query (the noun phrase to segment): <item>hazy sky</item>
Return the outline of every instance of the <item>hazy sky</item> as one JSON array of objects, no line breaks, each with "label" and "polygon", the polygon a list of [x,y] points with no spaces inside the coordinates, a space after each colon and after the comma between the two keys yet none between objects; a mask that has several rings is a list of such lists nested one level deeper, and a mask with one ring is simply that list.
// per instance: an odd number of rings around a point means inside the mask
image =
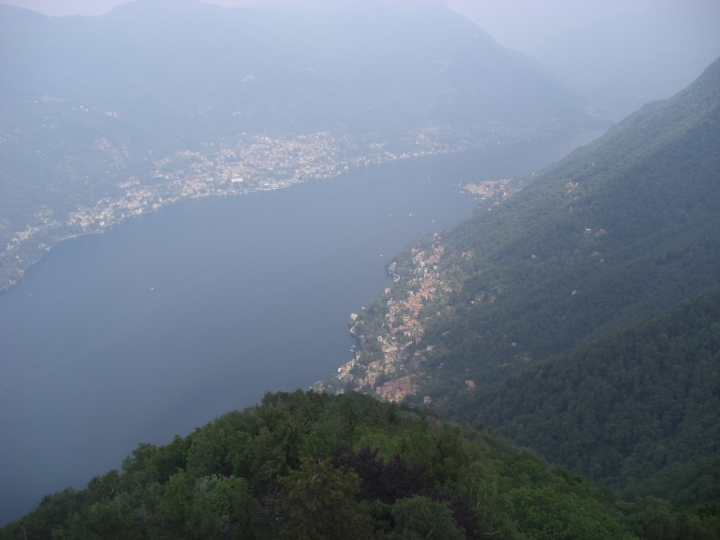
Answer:
[{"label": "hazy sky", "polygon": [[[588,26],[629,11],[637,11],[653,6],[681,3],[676,0],[456,0],[444,0],[447,5],[474,21],[502,45],[530,53],[546,38],[571,28]],[[60,16],[76,14],[89,15],[99,15],[128,0],[0,0],[0,3],[17,5],[47,14]],[[205,0],[212,3],[230,6],[279,0]],[[719,0],[682,0],[682,3],[706,1]],[[297,2],[318,0],[289,0]]]}]

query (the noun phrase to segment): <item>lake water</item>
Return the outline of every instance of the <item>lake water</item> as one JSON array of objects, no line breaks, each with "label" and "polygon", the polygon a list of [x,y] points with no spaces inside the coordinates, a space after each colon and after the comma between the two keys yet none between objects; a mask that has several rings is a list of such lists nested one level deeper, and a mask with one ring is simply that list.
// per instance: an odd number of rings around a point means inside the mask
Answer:
[{"label": "lake water", "polygon": [[312,182],[277,191],[235,197],[199,199],[171,206],[124,222],[107,233],[68,240],[55,248],[14,288],[0,295],[0,525],[30,510],[43,495],[70,486],[80,488],[93,476],[119,467],[123,458],[141,441],[164,445],[176,434],[184,435],[224,412],[256,404],[265,391],[302,389],[335,371],[339,364],[350,359],[349,315],[371,301],[390,280],[384,270],[385,261],[415,239],[453,225],[470,216],[476,201],[451,186],[460,182],[524,174],[547,165],[600,134],[596,132],[565,139],[400,162],[352,171],[338,178]]}]

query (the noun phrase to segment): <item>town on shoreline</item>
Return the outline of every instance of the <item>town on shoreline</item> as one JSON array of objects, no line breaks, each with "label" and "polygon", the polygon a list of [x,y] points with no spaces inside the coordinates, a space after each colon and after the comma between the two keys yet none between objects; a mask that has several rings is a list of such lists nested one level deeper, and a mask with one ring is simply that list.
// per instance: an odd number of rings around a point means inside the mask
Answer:
[{"label": "town on shoreline", "polygon": [[[5,245],[0,252],[0,291],[9,289],[22,277],[25,271],[60,241],[82,235],[102,232],[128,218],[146,213],[176,202],[200,197],[245,194],[283,188],[314,179],[336,177],[347,171],[365,166],[412,158],[458,152],[469,149],[535,139],[544,135],[533,129],[510,130],[492,124],[479,133],[460,133],[447,127],[430,127],[410,133],[403,138],[389,142],[378,137],[336,136],[326,132],[291,137],[243,134],[233,139],[224,139],[202,145],[200,149],[180,151],[154,160],[148,172],[131,174],[107,188],[113,194],[101,197],[92,205],[77,204],[69,212],[45,206],[33,210],[22,230],[0,229]],[[95,140],[95,150],[106,155],[111,162],[109,168],[123,169],[122,153],[106,139]]]},{"label": "town on shoreline", "polygon": [[[425,365],[435,352],[436,344],[428,342],[425,338],[427,327],[442,316],[448,314],[447,298],[458,285],[454,282],[453,271],[457,257],[465,260],[473,258],[473,252],[447,253],[441,233],[435,233],[430,237],[420,240],[390,262],[386,269],[394,281],[367,310],[351,314],[349,321],[350,333],[357,341],[352,358],[338,367],[337,373],[317,382],[309,388],[314,391],[341,394],[352,391],[373,395],[383,401],[399,403],[418,393],[427,375]],[[477,197],[488,211],[521,189],[521,181],[513,178],[502,178],[458,185],[459,189]],[[433,397],[426,394],[421,402],[426,405],[432,405]],[[465,380],[465,387],[471,390],[475,388],[475,380]]]}]

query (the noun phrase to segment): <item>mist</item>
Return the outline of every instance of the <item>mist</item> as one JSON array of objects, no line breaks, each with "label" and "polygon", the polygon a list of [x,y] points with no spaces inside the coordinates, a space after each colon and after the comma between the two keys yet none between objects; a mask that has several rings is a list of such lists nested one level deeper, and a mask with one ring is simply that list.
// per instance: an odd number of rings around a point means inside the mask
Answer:
[{"label": "mist", "polygon": [[[720,54],[720,4],[711,0],[678,1],[674,0],[590,1],[549,0],[537,1],[520,0],[479,2],[474,0],[445,0],[446,5],[474,22],[501,45],[530,55],[586,97],[595,107],[608,113],[611,119],[618,121],[648,102],[668,98],[695,79],[708,64]],[[5,0],[4,4],[21,6],[47,15],[58,16],[78,15],[93,16],[102,15],[126,1],[122,0]],[[310,0],[207,0],[216,5],[247,7],[353,3],[341,0],[326,1]]]},{"label": "mist", "polygon": [[[137,444],[168,445],[177,434],[189,449],[197,427],[229,411],[258,404],[265,392],[310,389],[331,399],[377,399],[431,408],[472,429],[486,421],[472,400],[524,370],[653,317],[719,282],[716,94],[720,51],[720,2],[691,1],[257,0],[0,0],[0,440],[0,502],[0,526],[30,510],[49,492],[73,499],[94,476],[119,467]],[[619,464],[610,472],[573,453],[574,469],[553,475],[558,482],[611,484],[627,501],[639,494],[665,496],[651,477],[668,456],[623,457],[641,464],[626,483]],[[643,439],[637,448],[673,446],[669,436],[663,446]],[[593,504],[625,505],[598,494]],[[608,516],[622,515],[621,506],[608,506]],[[557,450],[543,438],[547,457]],[[311,442],[302,449],[333,449]],[[185,454],[165,476],[180,470]]]}]

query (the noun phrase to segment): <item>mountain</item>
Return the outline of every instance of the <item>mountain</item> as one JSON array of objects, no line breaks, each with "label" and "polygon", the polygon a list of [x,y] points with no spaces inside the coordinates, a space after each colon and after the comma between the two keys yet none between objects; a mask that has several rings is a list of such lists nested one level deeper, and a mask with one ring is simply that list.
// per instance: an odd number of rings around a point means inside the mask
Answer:
[{"label": "mountain", "polygon": [[629,495],[653,494],[687,505],[720,500],[720,421],[720,287],[716,287],[661,315],[520,371],[498,384],[471,392],[453,401],[445,410],[450,416],[484,424],[519,444],[536,450],[552,463],[560,463],[598,483]]},{"label": "mountain", "polygon": [[48,249],[65,237],[101,231],[125,218],[188,197],[279,187],[314,177],[333,175],[358,164],[545,136],[606,125],[582,97],[532,59],[499,46],[480,28],[437,2],[412,1],[400,3],[362,2],[256,8],[226,8],[197,1],[137,0],[98,17],[49,17],[11,6],[0,5],[0,216],[0,289],[9,287]]},{"label": "mountain", "polygon": [[581,125],[592,118],[583,110],[587,103],[533,60],[497,45],[482,29],[437,2],[361,3],[233,9],[190,0],[175,2],[141,0],[119,6],[105,16],[51,18],[3,5],[3,92],[15,98],[51,96],[93,108],[109,110],[165,137],[203,142],[240,131],[311,133],[331,129],[345,134],[400,131],[449,124],[456,128],[481,128],[485,122],[499,121],[511,128],[530,128],[534,121]]},{"label": "mountain", "polygon": [[[720,141],[720,61],[715,61],[693,84],[673,98],[631,118],[596,142],[574,153],[543,174],[520,193],[488,212],[484,211],[444,236],[442,243],[460,261],[448,260],[455,285],[448,299],[465,331],[442,337],[443,325],[453,325],[452,319],[437,323],[427,336],[449,353],[448,365],[462,370],[484,366],[476,375],[484,381],[505,362],[521,366],[524,358],[541,359],[669,308],[687,298],[720,282],[720,249],[715,233],[720,225],[720,215],[716,210],[720,201],[720,156],[716,150]],[[457,257],[461,252],[473,252],[472,258]]]},{"label": "mountain", "polygon": [[[610,130],[606,135],[538,174],[522,179],[494,179],[462,187],[485,198],[473,217],[454,228],[417,242],[387,265],[395,281],[367,310],[353,316],[351,332],[358,337],[362,348],[335,378],[316,384],[317,389],[370,392],[388,400],[427,404],[459,420],[488,422],[518,442],[537,449],[552,460],[619,489],[672,493],[685,503],[717,496],[715,490],[701,486],[714,481],[702,475],[700,465],[712,466],[716,450],[711,436],[705,445],[688,434],[711,425],[718,414],[713,345],[706,343],[704,331],[716,332],[711,308],[701,324],[680,332],[678,340],[688,339],[687,349],[675,348],[679,355],[687,354],[688,366],[675,368],[690,378],[673,392],[671,419],[649,411],[668,397],[663,377],[672,377],[668,367],[662,377],[628,352],[627,367],[594,368],[587,362],[619,358],[606,350],[637,334],[633,349],[655,351],[659,346],[654,337],[670,333],[648,323],[651,329],[619,332],[720,284],[720,212],[720,58],[691,85],[668,101],[649,105]],[[601,425],[616,402],[633,404],[621,425],[637,424],[631,437],[614,424]],[[574,394],[576,387],[602,389],[620,377],[628,386],[585,396]],[[666,366],[678,360],[656,353],[652,361]],[[683,456],[684,444],[692,445],[697,452]],[[678,479],[683,474],[693,475],[685,486]],[[685,316],[687,305],[670,318]],[[561,360],[541,361],[565,353]],[[632,398],[632,388],[645,393]],[[592,452],[593,441],[604,443]],[[571,400],[575,408],[564,410]]]},{"label": "mountain", "polygon": [[531,55],[573,87],[597,107],[609,113],[611,119],[620,120],[646,103],[672,96],[701,74],[704,68],[720,54],[720,34],[718,30],[720,7],[716,2],[684,2],[667,5],[654,5],[640,12],[626,14],[588,27],[569,30],[546,40]]},{"label": "mountain", "polygon": [[[388,268],[396,277],[394,286],[359,316],[355,334],[364,335],[365,355],[378,354],[385,336],[402,345],[413,332],[434,350],[427,356],[428,380],[439,378],[434,391],[443,394],[463,388],[465,379],[487,384],[498,381],[529,362],[541,360],[661,312],[720,282],[720,252],[716,232],[720,227],[720,153],[720,61],[715,61],[694,83],[673,98],[635,114],[590,145],[580,149],[544,172],[517,181],[487,181],[500,187],[498,199],[455,228],[417,243],[390,263]],[[523,182],[527,187],[509,197]],[[407,346],[408,354],[420,347]]]},{"label": "mountain", "polygon": [[300,392],[267,394],[258,406],[225,414],[184,438],[177,437],[167,446],[140,445],[123,462],[122,471],[114,470],[93,479],[80,491],[70,489],[45,497],[33,512],[0,529],[0,539],[161,538],[399,539],[403,538],[482,539],[489,535],[509,539],[609,539],[656,538],[659,529],[665,538],[710,538],[719,531],[717,510],[709,506],[699,511],[681,510],[650,497],[622,503],[610,491],[594,489],[581,477],[561,468],[553,469],[532,454],[512,448],[501,439],[445,422],[429,411],[383,403],[358,394],[339,396]]}]

